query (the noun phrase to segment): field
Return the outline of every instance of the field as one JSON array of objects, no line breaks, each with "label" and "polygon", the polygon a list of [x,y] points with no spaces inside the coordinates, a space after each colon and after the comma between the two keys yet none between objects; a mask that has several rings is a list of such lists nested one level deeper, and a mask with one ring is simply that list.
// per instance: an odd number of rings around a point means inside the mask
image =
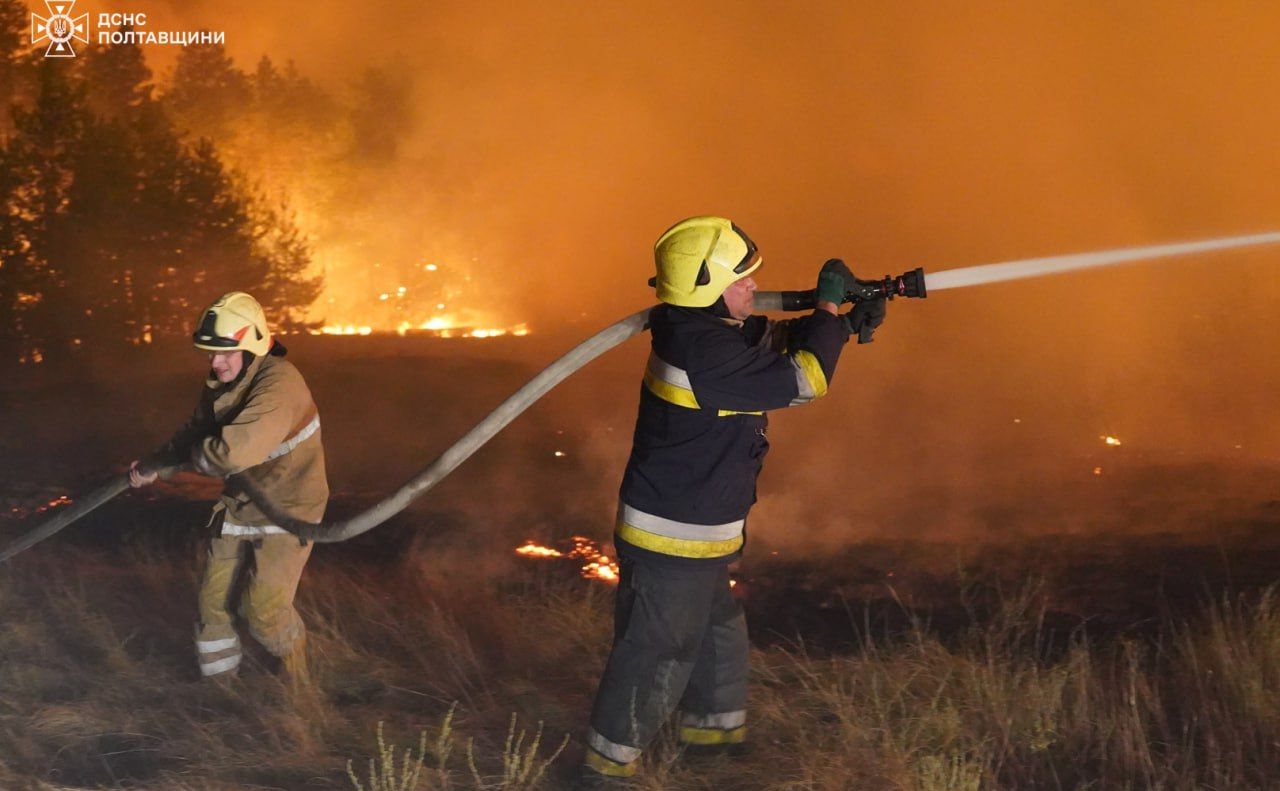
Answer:
[{"label": "field", "polygon": [[[1008,458],[1009,437],[993,436],[960,473],[941,461],[922,460],[911,472],[865,470],[869,495],[849,502],[847,526],[834,515],[821,476],[803,450],[822,429],[818,404],[812,417],[780,417],[739,586],[753,632],[752,754],[736,761],[682,756],[667,733],[647,756],[637,789],[1267,788],[1280,786],[1280,604],[1272,593],[1280,558],[1270,464],[1236,459],[1048,452],[1037,458]],[[609,585],[580,578],[574,561],[521,559],[512,550],[527,538],[556,546],[577,534],[605,542],[633,412],[640,347],[633,344],[550,396],[407,513],[354,542],[317,548],[300,593],[316,684],[311,691],[291,691],[259,654],[230,686],[200,683],[190,646],[199,528],[216,488],[194,477],[126,496],[0,569],[0,789],[350,789],[369,782],[378,736],[424,758],[418,788],[562,788],[571,776],[611,628]],[[400,483],[551,357],[556,344],[301,338],[294,352],[321,405],[336,514],[353,512]],[[0,390],[5,427],[0,443],[0,540],[8,541],[35,523],[18,517],[65,494],[73,497],[159,440],[180,420],[199,386],[200,362],[179,348],[123,352],[113,364],[16,372]]]}]

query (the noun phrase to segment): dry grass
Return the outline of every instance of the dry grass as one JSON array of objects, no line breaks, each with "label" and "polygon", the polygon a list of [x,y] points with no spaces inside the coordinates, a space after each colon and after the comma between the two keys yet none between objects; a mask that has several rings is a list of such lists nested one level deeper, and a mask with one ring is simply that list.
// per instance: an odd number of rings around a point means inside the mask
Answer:
[{"label": "dry grass", "polygon": [[[226,789],[355,789],[352,778],[376,789],[560,788],[581,752],[578,742],[609,638],[609,592],[601,587],[528,567],[511,575],[458,573],[459,563],[412,554],[398,563],[353,562],[340,551],[323,552],[309,573],[302,601],[310,628],[316,693],[296,695],[258,663],[249,662],[231,687],[199,682],[189,646],[193,571],[180,555],[151,549],[120,550],[109,560],[66,548],[32,554],[0,575],[0,789],[120,788],[219,791]],[[820,657],[800,646],[756,652],[752,704],[753,754],[740,761],[687,759],[666,733],[648,754],[636,788],[973,790],[980,789],[1235,789],[1280,787],[1280,602],[1274,594],[1224,599],[1189,616],[1168,619],[1144,639],[1047,640],[1038,591],[1028,589],[945,642],[923,623],[896,635],[865,638],[858,652]],[[390,744],[418,745],[406,753]]]}]

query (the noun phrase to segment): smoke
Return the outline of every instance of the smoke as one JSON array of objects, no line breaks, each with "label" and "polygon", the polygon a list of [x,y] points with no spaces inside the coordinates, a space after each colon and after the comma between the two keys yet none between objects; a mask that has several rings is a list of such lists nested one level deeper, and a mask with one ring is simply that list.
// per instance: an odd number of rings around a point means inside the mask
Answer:
[{"label": "smoke", "polygon": [[[266,52],[335,90],[356,91],[370,66],[405,76],[403,123],[392,160],[370,169],[372,203],[351,207],[353,231],[413,262],[430,255],[467,271],[467,306],[529,323],[544,342],[522,358],[531,371],[596,328],[648,303],[652,240],[682,216],[715,212],[735,218],[763,248],[762,289],[806,288],[825,257],[842,256],[864,276],[1268,230],[1280,216],[1280,104],[1272,60],[1280,13],[1254,4],[891,4],[741,2],[593,4],[558,1],[483,8],[471,3],[382,3],[369,7],[206,0],[156,5],[153,26],[221,28],[242,68]],[[939,293],[924,301],[895,303],[873,346],[848,346],[827,399],[777,416],[753,529],[771,538],[900,534],[945,536],[1098,527],[1131,495],[1116,479],[1144,487],[1138,495],[1187,504],[1153,468],[1211,462],[1226,471],[1267,465],[1280,441],[1269,398],[1280,383],[1273,305],[1280,293],[1275,250],[1253,250]],[[593,463],[581,469],[582,497],[605,519],[629,441],[642,354],[622,352],[583,375],[585,390],[554,392],[536,420],[576,432]],[[566,494],[530,486],[493,456],[470,464],[494,464],[504,503],[534,502],[542,513],[560,513]],[[1247,498],[1257,478],[1222,474],[1239,488],[1223,494]]]}]

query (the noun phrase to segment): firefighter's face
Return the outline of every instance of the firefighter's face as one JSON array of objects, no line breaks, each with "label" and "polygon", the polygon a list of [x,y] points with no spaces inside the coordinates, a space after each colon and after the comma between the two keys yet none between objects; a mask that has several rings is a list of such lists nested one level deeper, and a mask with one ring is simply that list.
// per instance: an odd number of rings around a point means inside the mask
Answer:
[{"label": "firefighter's face", "polygon": [[722,294],[727,308],[733,319],[744,320],[752,315],[754,307],[754,294],[758,288],[752,278],[748,276],[732,283]]},{"label": "firefighter's face", "polygon": [[210,353],[209,357],[211,368],[219,382],[228,383],[232,381],[240,374],[243,364],[243,354],[239,349],[234,351]]}]

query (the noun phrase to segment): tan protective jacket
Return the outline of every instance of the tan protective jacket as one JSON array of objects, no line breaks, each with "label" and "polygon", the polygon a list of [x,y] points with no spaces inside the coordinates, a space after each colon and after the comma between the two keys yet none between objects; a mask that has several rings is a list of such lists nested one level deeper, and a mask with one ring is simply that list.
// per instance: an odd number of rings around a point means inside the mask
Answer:
[{"label": "tan protective jacket", "polygon": [[[211,373],[192,417],[154,457],[160,464],[176,464],[189,459],[198,473],[227,479],[220,504],[227,509],[223,534],[234,534],[238,528],[272,527],[273,521],[250,496],[249,489],[268,499],[272,512],[289,518],[314,523],[322,521],[329,495],[317,408],[298,368],[278,355],[256,357],[238,381],[223,385]],[[241,531],[245,534],[282,532],[278,529],[263,531]]]}]

